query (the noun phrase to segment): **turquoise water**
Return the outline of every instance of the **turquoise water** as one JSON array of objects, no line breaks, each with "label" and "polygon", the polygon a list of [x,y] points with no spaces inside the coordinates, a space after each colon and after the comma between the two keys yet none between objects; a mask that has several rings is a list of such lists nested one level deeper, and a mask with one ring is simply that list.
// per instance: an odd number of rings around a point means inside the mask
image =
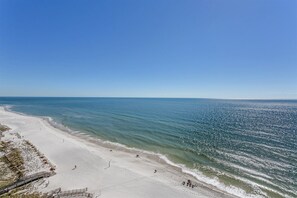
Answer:
[{"label": "turquoise water", "polygon": [[12,105],[12,110],[35,116],[48,116],[73,130],[79,131],[106,140],[123,144],[129,147],[133,147],[163,154],[174,163],[183,165],[201,180],[212,184],[231,193],[241,196],[272,197],[297,197],[297,101],[278,101],[274,100],[268,101],[189,99],[152,99],[112,98],[0,98],[0,105]]}]

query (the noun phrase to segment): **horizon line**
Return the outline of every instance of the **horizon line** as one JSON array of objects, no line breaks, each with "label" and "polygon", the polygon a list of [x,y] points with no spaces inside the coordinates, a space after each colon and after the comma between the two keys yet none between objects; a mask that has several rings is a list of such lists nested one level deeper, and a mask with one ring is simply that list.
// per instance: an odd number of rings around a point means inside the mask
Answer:
[{"label": "horizon line", "polygon": [[219,100],[275,100],[273,101],[282,100],[297,100],[297,97],[296,99],[276,98],[221,98],[195,97],[148,97],[130,96],[0,96],[0,98],[109,98],[128,99],[200,99]]}]

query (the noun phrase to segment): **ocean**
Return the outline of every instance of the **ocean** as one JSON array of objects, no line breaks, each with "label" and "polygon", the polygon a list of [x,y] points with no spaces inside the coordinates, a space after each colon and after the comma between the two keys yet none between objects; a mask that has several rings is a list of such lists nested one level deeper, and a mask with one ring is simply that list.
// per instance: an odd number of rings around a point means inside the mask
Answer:
[{"label": "ocean", "polygon": [[90,137],[125,145],[126,147],[139,149],[155,153],[167,159],[170,163],[180,167],[186,172],[190,173],[203,182],[213,185],[220,189],[242,197],[297,197],[297,100],[232,100],[198,99],[136,98],[60,98],[0,97],[0,105],[6,105],[13,111],[35,116],[50,117],[54,126],[62,126],[72,131],[85,134]]}]

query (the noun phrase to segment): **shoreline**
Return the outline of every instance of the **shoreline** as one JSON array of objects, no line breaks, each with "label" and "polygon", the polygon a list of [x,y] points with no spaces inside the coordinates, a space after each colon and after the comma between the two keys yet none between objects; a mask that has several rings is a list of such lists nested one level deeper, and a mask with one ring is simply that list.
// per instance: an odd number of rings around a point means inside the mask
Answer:
[{"label": "shoreline", "polygon": [[[200,181],[199,181],[189,173],[183,172],[182,168],[163,159],[161,155],[138,149],[130,148],[120,144],[102,140],[97,138],[93,138],[82,133],[75,134],[64,131],[52,125],[48,119],[27,115],[12,111],[7,107],[0,107],[0,122],[12,128],[12,131],[17,131],[36,146],[53,163],[57,166],[57,175],[48,179],[50,184],[47,188],[47,192],[57,187],[61,187],[64,189],[83,188],[88,187],[92,193],[101,194],[101,197],[117,197],[124,191],[126,195],[121,194],[122,197],[153,197],[157,196],[184,197],[237,197]],[[197,185],[194,189],[182,185],[182,182],[188,179],[194,180]],[[79,177],[87,177],[89,181],[80,181],[73,182],[72,179],[78,179],[77,173],[81,166],[83,170],[79,172]],[[72,162],[72,166],[77,164],[77,170],[71,171],[70,163],[65,163],[66,157]],[[136,180],[135,184],[141,183],[142,188],[128,188]],[[105,174],[109,181],[103,181],[97,173]],[[106,168],[109,162],[110,167],[107,169],[114,169],[113,173],[108,172]],[[98,180],[99,187],[95,187],[96,180]],[[116,189],[120,188],[120,190],[111,190],[113,185]],[[49,147],[45,144],[51,144],[56,147]],[[134,157],[137,153],[141,156],[138,158]],[[126,186],[124,190],[118,186]],[[39,139],[47,137],[46,141]],[[70,152],[74,156],[67,156]],[[79,153],[74,155],[74,150]],[[66,156],[64,160],[62,153]],[[63,175],[68,177],[62,179]],[[80,164],[80,159],[84,162]],[[97,163],[99,167],[93,165]],[[157,169],[157,173],[152,172]],[[69,183],[76,183],[71,185]],[[92,164],[88,160],[93,162]]]}]

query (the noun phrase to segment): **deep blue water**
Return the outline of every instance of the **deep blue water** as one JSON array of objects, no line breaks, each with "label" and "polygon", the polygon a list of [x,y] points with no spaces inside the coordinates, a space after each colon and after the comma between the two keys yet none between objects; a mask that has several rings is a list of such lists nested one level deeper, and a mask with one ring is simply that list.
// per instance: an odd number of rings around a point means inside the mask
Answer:
[{"label": "deep blue water", "polygon": [[133,147],[163,154],[177,164],[182,164],[195,173],[201,180],[211,182],[220,181],[215,185],[228,191],[236,191],[232,186],[246,191],[248,195],[260,197],[297,197],[297,101],[291,100],[287,101],[266,100],[223,100],[201,99],[177,99],[111,98],[0,98],[0,105],[12,105],[12,110],[35,116],[48,116],[53,118],[55,122],[60,123],[74,130],[89,134],[102,139],[123,144],[129,147]]}]

